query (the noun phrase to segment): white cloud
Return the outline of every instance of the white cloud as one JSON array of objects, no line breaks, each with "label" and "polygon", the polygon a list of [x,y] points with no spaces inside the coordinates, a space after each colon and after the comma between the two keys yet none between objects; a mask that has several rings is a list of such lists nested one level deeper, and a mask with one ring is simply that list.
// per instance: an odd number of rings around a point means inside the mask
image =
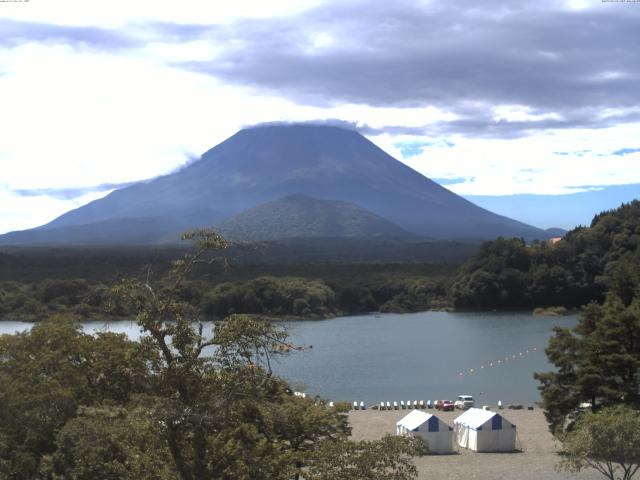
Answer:
[{"label": "white cloud", "polygon": [[0,186],[0,233],[31,228],[47,223],[71,209],[79,207],[108,194],[111,191],[95,192],[69,200],[63,200],[44,195],[28,196],[17,195],[9,190]]},{"label": "white cloud", "polygon": [[562,120],[561,116],[554,112],[540,113],[536,114],[532,113],[532,109],[530,107],[523,105],[499,105],[491,108],[493,120],[496,122],[504,121],[511,122],[534,122],[546,120]]},{"label": "white cloud", "polygon": [[565,5],[570,10],[577,10],[577,11],[589,9],[594,7],[596,3],[592,0],[568,0]]},{"label": "white cloud", "polygon": [[137,0],[133,2],[126,0],[111,0],[107,2],[88,2],[84,0],[72,0],[38,1],[34,0],[27,3],[9,3],[1,5],[4,17],[18,20],[78,26],[92,25],[110,28],[121,27],[134,21],[154,21],[203,24],[229,22],[239,18],[261,18],[294,14],[317,6],[320,2],[316,0],[271,0],[267,1],[247,0],[235,0],[231,2],[214,2],[207,0],[183,0],[179,1],[155,0]]}]

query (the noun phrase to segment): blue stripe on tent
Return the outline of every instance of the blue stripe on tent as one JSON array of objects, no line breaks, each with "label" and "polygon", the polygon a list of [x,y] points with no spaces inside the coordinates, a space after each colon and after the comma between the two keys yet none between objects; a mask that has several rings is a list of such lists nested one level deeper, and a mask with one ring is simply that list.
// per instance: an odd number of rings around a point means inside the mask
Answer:
[{"label": "blue stripe on tent", "polygon": [[439,430],[439,425],[438,418],[434,416],[431,416],[428,421],[428,431],[431,432],[438,432]]},{"label": "blue stripe on tent", "polygon": [[492,417],[492,430],[501,430],[502,428],[502,417],[498,414],[497,414]]}]

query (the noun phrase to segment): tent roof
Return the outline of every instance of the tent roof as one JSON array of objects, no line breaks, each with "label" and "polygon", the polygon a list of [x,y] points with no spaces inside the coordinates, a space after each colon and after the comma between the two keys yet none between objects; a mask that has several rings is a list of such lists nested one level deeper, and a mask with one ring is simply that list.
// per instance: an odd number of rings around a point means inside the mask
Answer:
[{"label": "tent roof", "polygon": [[433,415],[419,410],[414,410],[411,412],[396,423],[396,425],[402,425],[409,430],[413,430],[417,428],[421,425],[428,421]]},{"label": "tent roof", "polygon": [[481,409],[477,408],[470,408],[454,420],[454,423],[466,426],[473,429],[477,429],[483,425],[493,417],[500,414],[496,412]]}]

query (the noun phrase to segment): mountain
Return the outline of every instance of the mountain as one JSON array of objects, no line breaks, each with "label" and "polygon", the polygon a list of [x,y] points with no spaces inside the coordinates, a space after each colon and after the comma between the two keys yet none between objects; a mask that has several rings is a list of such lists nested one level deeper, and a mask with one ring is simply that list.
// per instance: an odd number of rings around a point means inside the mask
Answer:
[{"label": "mountain", "polygon": [[202,155],[201,159],[175,173],[115,191],[103,198],[71,211],[38,228],[0,236],[0,244],[89,244],[163,243],[175,241],[179,232],[191,228],[214,225],[261,204],[296,194],[354,204],[389,221],[408,232],[437,239],[490,239],[500,236],[546,239],[548,235],[542,230],[483,209],[444,188],[393,158],[357,132],[337,127],[304,124],[259,126],[242,130]]},{"label": "mountain", "polygon": [[286,238],[351,237],[402,236],[410,236],[410,234],[387,220],[368,211],[354,204],[332,200],[321,200],[304,195],[296,194],[257,206],[224,221],[215,226],[225,237],[242,240],[273,240]]}]

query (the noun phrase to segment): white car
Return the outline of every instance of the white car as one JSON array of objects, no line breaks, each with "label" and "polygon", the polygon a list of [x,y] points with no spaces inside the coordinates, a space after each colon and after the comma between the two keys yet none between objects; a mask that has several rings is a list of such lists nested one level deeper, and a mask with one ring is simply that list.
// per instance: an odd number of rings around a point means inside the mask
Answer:
[{"label": "white car", "polygon": [[469,395],[459,395],[454,403],[455,408],[465,410],[473,407],[475,403],[473,396]]}]

